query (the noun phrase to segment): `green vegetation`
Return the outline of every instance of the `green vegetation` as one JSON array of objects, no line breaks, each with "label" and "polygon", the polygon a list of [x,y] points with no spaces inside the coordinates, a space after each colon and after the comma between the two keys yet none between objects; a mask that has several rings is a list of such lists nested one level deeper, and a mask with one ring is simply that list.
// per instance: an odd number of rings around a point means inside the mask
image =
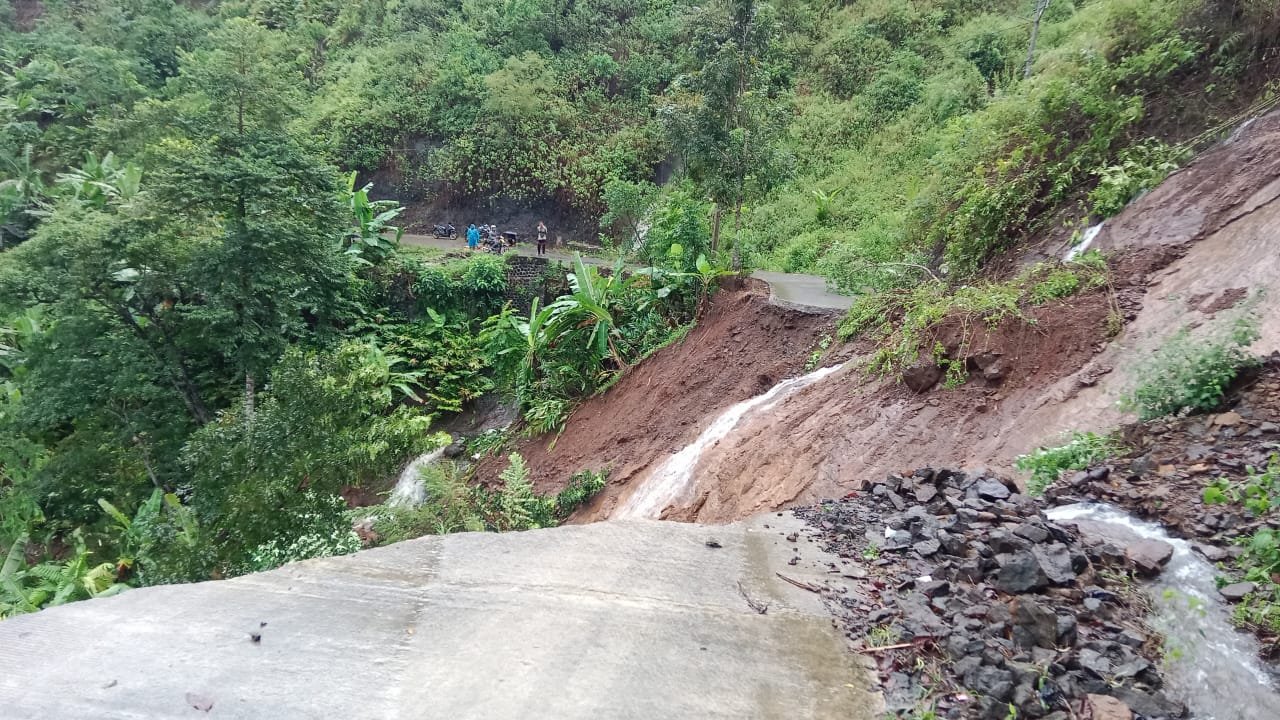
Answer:
[{"label": "green vegetation", "polygon": [[[1255,583],[1256,589],[1235,606],[1233,618],[1239,624],[1246,627],[1260,628],[1270,633],[1280,632],[1280,583],[1275,582],[1280,570],[1280,533],[1269,527],[1264,527],[1238,541],[1245,551],[1233,564],[1246,581]],[[1206,505],[1239,504],[1255,517],[1268,519],[1280,505],[1280,454],[1272,454],[1265,468],[1246,467],[1247,476],[1243,481],[1233,482],[1219,478],[1204,489],[1203,498]]]},{"label": "green vegetation", "polygon": [[465,471],[461,466],[448,462],[438,463],[422,469],[427,501],[417,507],[380,506],[372,511],[358,509],[350,512],[359,522],[361,515],[372,518],[372,529],[381,545],[430,534],[441,534],[464,531],[503,530],[526,530],[557,525],[604,487],[608,471],[585,471],[575,474],[564,489],[554,496],[544,496],[534,493],[528,481],[528,470],[521,455],[513,453],[509,457],[509,467],[502,473],[503,487],[492,491],[468,483]]},{"label": "green vegetation", "polygon": [[1280,503],[1280,454],[1272,454],[1267,468],[1259,470],[1251,466],[1247,468],[1247,479],[1236,484],[1224,479],[1216,480],[1203,490],[1203,502],[1208,505],[1233,503],[1241,504],[1255,516],[1264,516]]},{"label": "green vegetation", "polygon": [[[710,235],[705,202],[691,189],[645,187],[643,177],[664,155],[647,92],[673,74],[664,48],[649,49],[629,70],[533,5],[522,19],[493,6],[459,9],[330,4],[219,3],[193,8],[165,1],[48,3],[32,28],[0,23],[0,459],[0,550],[4,555],[4,615],[146,584],[219,578],[360,547],[347,499],[382,491],[407,460],[443,443],[431,425],[488,392],[515,395],[533,431],[558,428],[573,404],[687,327],[709,286],[693,262],[672,246],[705,253]],[[602,197],[635,234],[652,201],[659,207],[646,238],[656,267],[626,279],[577,264],[566,279],[568,292],[532,315],[548,322],[531,336],[529,365],[515,372],[510,330],[521,325],[515,309],[505,306],[507,263],[493,255],[453,259],[400,250],[399,203],[377,198],[376,191],[484,197],[493,188],[526,201],[554,197],[583,212],[602,211]],[[515,461],[503,492],[478,496],[462,474],[439,480],[429,508],[386,512],[400,536],[480,527],[495,530],[554,525],[603,485],[603,473],[576,475],[558,497],[535,496]],[[449,137],[395,172],[402,186],[385,187],[357,179],[392,164],[407,138]],[[665,8],[651,9],[646,34],[627,41],[666,43],[682,26]],[[571,27],[599,28],[593,5]],[[620,18],[611,32],[632,37]]]},{"label": "green vegetation", "polygon": [[[0,7],[0,547],[6,558],[6,612],[141,584],[219,577],[357,547],[346,497],[379,492],[406,461],[441,443],[432,424],[489,392],[514,398],[528,433],[556,432],[580,400],[607,387],[638,360],[684,335],[721,277],[743,265],[821,272],[858,297],[840,337],[870,331],[884,346],[873,367],[894,374],[926,355],[946,366],[949,383],[964,382],[971,333],[1106,281],[1097,258],[1037,268],[1006,284],[976,278],[986,263],[1038,233],[1079,228],[1153,186],[1202,141],[1269,95],[1280,16],[1273,3],[1190,0],[1091,0],[1054,4],[1044,16],[1029,78],[1019,72],[1028,36],[1026,1],[886,0],[842,6],[808,0],[620,3],[474,0],[466,3],[233,0],[205,3],[44,0],[38,18]],[[624,275],[575,262],[547,303],[508,307],[505,263],[498,257],[443,258],[399,247],[401,208],[390,196],[432,207],[518,207],[579,219],[647,268]],[[514,458],[502,493],[475,502],[464,475],[435,481],[441,499],[415,513],[387,510],[388,538],[419,531],[546,526],[602,481],[582,475],[559,500],[535,497]],[[1134,396],[1144,415],[1210,406],[1242,362],[1243,330],[1183,366],[1169,354]],[[508,436],[473,442],[475,453],[498,453]],[[941,344],[943,323],[959,323],[958,342]]]},{"label": "green vegetation", "polygon": [[1064,471],[1084,470],[1124,451],[1124,447],[1117,438],[1111,435],[1099,435],[1092,432],[1072,432],[1067,443],[1053,447],[1041,447],[1016,459],[1015,465],[1018,470],[1032,473],[1026,485],[1030,495],[1040,496],[1048,486],[1059,479]]},{"label": "green vegetation", "polygon": [[1194,337],[1188,329],[1182,328],[1160,346],[1149,359],[1134,371],[1139,382],[1121,404],[1124,408],[1137,412],[1140,419],[1145,421],[1171,415],[1213,411],[1221,405],[1227,388],[1241,370],[1256,364],[1257,360],[1247,349],[1259,337],[1258,318],[1247,309],[1227,321],[1216,323],[1206,332]]},{"label": "green vegetation", "polygon": [[[780,145],[796,161],[791,176],[744,215],[743,244],[749,263],[782,270],[819,272],[852,292],[907,286],[933,274],[961,282],[1022,240],[1058,230],[1065,222],[1080,227],[1113,214],[1132,198],[1150,188],[1189,156],[1187,152],[1257,99],[1268,99],[1265,48],[1280,19],[1274,4],[1220,4],[1186,0],[1092,0],[1051,4],[1043,18],[1030,75],[1023,79],[1032,3],[1015,1],[978,4],[937,0],[885,0],[853,5],[789,10],[797,31],[813,41],[792,49],[794,118]],[[1196,88],[1194,95],[1174,99],[1175,88]]]},{"label": "green vegetation", "polygon": [[[1071,262],[1058,264],[1039,263],[1007,282],[981,282],[953,289],[938,280],[921,283],[912,288],[861,295],[854,302],[837,332],[843,341],[865,333],[881,345],[869,362],[869,370],[882,375],[895,375],[928,355],[946,369],[948,386],[960,385],[969,377],[966,362],[970,343],[979,327],[994,329],[1007,320],[1033,322],[1024,309],[1063,299],[1077,292],[1102,286],[1107,282],[1105,263],[1098,253],[1090,252]],[[940,343],[948,327],[956,331],[945,336],[951,347]]]}]

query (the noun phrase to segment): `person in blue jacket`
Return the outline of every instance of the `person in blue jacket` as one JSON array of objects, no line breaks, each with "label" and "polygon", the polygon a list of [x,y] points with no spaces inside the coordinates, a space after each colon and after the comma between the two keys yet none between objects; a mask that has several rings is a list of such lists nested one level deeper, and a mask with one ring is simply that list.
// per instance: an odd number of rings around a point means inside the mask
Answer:
[{"label": "person in blue jacket", "polygon": [[474,224],[471,224],[468,229],[466,234],[468,248],[474,250],[477,248],[480,237],[480,233]]}]

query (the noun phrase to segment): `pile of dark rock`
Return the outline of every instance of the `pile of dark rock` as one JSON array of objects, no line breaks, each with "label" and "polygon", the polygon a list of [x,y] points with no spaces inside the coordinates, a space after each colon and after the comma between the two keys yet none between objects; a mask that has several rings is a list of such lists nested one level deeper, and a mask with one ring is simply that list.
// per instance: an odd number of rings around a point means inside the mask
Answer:
[{"label": "pile of dark rock", "polygon": [[830,570],[853,582],[846,592],[828,594],[829,602],[855,645],[876,661],[890,710],[906,715],[927,708],[946,718],[1099,718],[1184,718],[1185,707],[1164,697],[1156,664],[1161,640],[1142,623],[1143,603],[1130,578],[1139,564],[1143,573],[1160,572],[1164,548],[1118,548],[1108,543],[1082,542],[1073,525],[1048,521],[1035,501],[1019,492],[1015,483],[985,472],[922,469],[909,476],[890,475],[843,499],[797,510],[823,547],[843,559]]}]

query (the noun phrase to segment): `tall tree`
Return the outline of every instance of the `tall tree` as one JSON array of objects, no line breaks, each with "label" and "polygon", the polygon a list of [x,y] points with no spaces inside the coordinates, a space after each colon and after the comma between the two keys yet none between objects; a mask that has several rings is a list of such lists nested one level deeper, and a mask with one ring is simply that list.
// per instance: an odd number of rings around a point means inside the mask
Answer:
[{"label": "tall tree", "polygon": [[189,213],[198,213],[221,223],[221,241],[208,245],[195,261],[207,283],[197,312],[208,325],[214,340],[244,378],[246,419],[251,419],[256,387],[290,342],[312,326],[322,326],[338,312],[350,269],[349,260],[337,252],[343,223],[335,169],[322,163],[287,132],[285,125],[297,105],[296,90],[304,85],[302,75],[285,61],[284,49],[275,34],[246,20],[232,20],[212,35],[209,48],[183,56],[182,72],[174,84],[180,93],[174,103],[185,137],[164,142],[157,153],[162,162],[154,184],[162,202]]},{"label": "tall tree", "polygon": [[705,189],[715,205],[711,245],[718,250],[723,209],[728,205],[734,213],[733,263],[736,270],[741,264],[739,234],[743,203],[768,191],[780,178],[787,163],[777,144],[786,123],[788,101],[783,93],[778,48],[779,29],[772,7],[754,0],[719,0],[700,10],[693,23],[692,50],[699,69],[678,79],[667,117],[676,143],[683,147],[690,173]]}]

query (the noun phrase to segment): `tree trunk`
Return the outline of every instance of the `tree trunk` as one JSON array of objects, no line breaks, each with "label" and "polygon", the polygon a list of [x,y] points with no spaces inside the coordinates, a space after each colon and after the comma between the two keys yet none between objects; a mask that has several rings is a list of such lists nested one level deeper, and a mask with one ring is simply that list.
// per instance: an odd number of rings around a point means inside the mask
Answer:
[{"label": "tree trunk", "polygon": [[713,207],[712,224],[711,250],[713,254],[719,249],[719,243],[721,224],[721,218],[722,210],[720,204],[716,203]]},{"label": "tree trunk", "polygon": [[245,396],[244,400],[246,429],[252,425],[255,408],[255,383],[254,378],[251,372],[246,371],[245,376]]},{"label": "tree trunk", "polygon": [[1037,4],[1034,12],[1032,29],[1027,57],[1024,68],[1024,79],[1029,78],[1031,73],[1035,49],[1038,37],[1038,32],[1042,15],[1047,9],[1051,0],[1037,0]]},{"label": "tree trunk", "polygon": [[735,204],[734,213],[734,230],[732,260],[732,269],[736,272],[740,272],[742,267],[740,248],[740,234],[741,214],[742,202],[740,196]]},{"label": "tree trunk", "polygon": [[145,470],[149,478],[155,487],[163,491],[167,491],[157,478],[151,463],[148,449],[145,443],[139,435],[135,435],[133,439],[134,443],[139,449]]}]

